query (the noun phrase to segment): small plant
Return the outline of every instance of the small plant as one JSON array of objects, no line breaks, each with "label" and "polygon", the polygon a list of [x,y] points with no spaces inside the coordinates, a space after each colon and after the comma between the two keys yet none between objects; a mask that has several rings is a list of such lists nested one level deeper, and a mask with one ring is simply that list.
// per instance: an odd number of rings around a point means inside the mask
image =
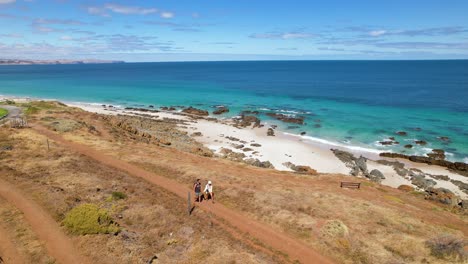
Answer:
[{"label": "small plant", "polygon": [[1,108],[0,109],[0,118],[1,118],[7,115],[8,114],[8,110]]},{"label": "small plant", "polygon": [[27,107],[24,111],[25,114],[28,115],[32,115],[38,113],[40,109],[34,106],[27,106]]},{"label": "small plant", "polygon": [[68,229],[71,233],[80,235],[91,234],[99,234],[116,233],[120,231],[120,229],[116,223],[114,223],[111,217],[106,209],[103,209],[98,206],[94,204],[81,204],[69,211],[65,217],[63,221],[64,226]]},{"label": "small plant", "polygon": [[460,261],[468,261],[468,255],[464,248],[467,243],[461,238],[456,237],[452,235],[445,234],[440,236],[435,237],[427,241],[426,244],[430,249],[432,255],[438,258],[445,259],[452,259]]},{"label": "small plant", "polygon": [[323,236],[328,237],[335,237],[335,238],[347,236],[349,232],[347,227],[344,223],[339,220],[330,220],[321,228],[321,232]]},{"label": "small plant", "polygon": [[127,195],[125,193],[121,192],[112,192],[111,196],[114,201],[126,199],[127,197]]},{"label": "small plant", "polygon": [[404,204],[404,201],[400,199],[397,197],[392,196],[388,195],[387,195],[383,197],[386,198],[384,199],[391,201],[399,203]]}]

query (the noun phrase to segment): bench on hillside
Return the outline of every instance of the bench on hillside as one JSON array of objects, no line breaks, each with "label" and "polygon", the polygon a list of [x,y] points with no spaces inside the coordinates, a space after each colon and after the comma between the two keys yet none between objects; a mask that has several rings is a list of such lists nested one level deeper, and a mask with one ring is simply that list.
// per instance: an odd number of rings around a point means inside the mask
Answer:
[{"label": "bench on hillside", "polygon": [[360,187],[361,183],[349,182],[341,182],[341,183],[340,187],[342,188],[359,189],[360,189]]}]

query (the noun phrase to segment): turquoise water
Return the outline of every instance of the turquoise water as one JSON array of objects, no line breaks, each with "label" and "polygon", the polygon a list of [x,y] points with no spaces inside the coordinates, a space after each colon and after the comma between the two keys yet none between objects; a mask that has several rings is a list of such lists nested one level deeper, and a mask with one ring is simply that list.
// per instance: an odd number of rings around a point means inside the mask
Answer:
[{"label": "turquoise water", "polygon": [[[157,106],[191,106],[212,110],[218,105],[228,106],[231,110],[225,117],[236,116],[241,110],[260,110],[260,118],[266,122],[278,124],[283,131],[296,134],[306,130],[308,136],[346,145],[384,151],[390,150],[410,154],[424,154],[435,148],[442,148],[449,153],[448,159],[468,162],[468,61],[281,61],[259,62],[191,62],[169,63],[140,63],[85,65],[56,65],[0,66],[0,94],[64,100],[64,101],[112,104],[123,107],[130,106],[146,107],[151,104]],[[263,114],[274,112],[305,116],[306,124],[297,128],[290,128],[294,125],[272,120]],[[393,135],[401,145],[383,146],[376,143]],[[406,144],[413,144],[414,138],[429,142],[425,147],[417,146],[409,150],[402,147]],[[395,131],[406,131],[408,136],[396,136]],[[439,141],[439,136],[449,136],[450,142]]]}]

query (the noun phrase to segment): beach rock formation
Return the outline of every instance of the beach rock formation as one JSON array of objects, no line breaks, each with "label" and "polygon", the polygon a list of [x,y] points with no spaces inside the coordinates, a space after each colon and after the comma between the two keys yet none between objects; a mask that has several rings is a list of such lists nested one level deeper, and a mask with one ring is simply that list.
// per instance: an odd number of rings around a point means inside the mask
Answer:
[{"label": "beach rock formation", "polygon": [[434,180],[430,179],[426,179],[424,175],[416,175],[411,178],[411,183],[421,189],[426,190],[436,185],[437,184]]},{"label": "beach rock formation", "polygon": [[[130,107],[126,107],[125,110],[133,111],[142,112],[158,113],[160,111],[152,109],[140,108]],[[109,107],[111,107],[110,105]]]},{"label": "beach rock formation", "polygon": [[198,137],[202,136],[202,133],[201,132],[195,132],[190,135],[194,137]]},{"label": "beach rock formation", "polygon": [[250,165],[262,168],[267,168],[274,169],[274,166],[268,161],[263,161],[263,162],[257,159],[249,158],[251,159],[248,159],[244,160],[245,163]]},{"label": "beach rock formation", "polygon": [[432,153],[427,154],[428,157],[435,159],[441,160],[445,160],[445,151],[441,149],[434,149],[433,148]]},{"label": "beach rock formation", "polygon": [[276,113],[267,113],[266,115],[274,118],[278,120],[282,121],[286,123],[291,123],[303,125],[304,123],[304,117],[300,116],[295,117],[287,115]]},{"label": "beach rock formation", "polygon": [[[361,156],[359,158],[355,160],[355,162],[360,171],[365,175],[368,173],[367,168],[367,162],[366,164],[367,159]],[[381,174],[380,171],[379,173]]]},{"label": "beach rock formation", "polygon": [[261,147],[261,144],[257,143],[256,143],[249,144],[253,147]]},{"label": "beach rock formation", "polygon": [[418,156],[409,156],[404,154],[383,152],[383,153],[378,154],[383,157],[396,158],[408,159],[408,160],[419,163],[425,163],[431,165],[436,165],[440,166],[445,167],[459,174],[466,176],[468,176],[468,164],[461,162],[452,162],[444,160],[436,159],[430,157]]},{"label": "beach rock formation", "polygon": [[414,148],[413,147],[413,145],[409,144],[404,145],[404,147],[408,149]]},{"label": "beach rock formation", "polygon": [[164,106],[159,108],[162,110],[167,111],[174,111],[177,109],[174,107],[168,107]]},{"label": "beach rock formation", "polygon": [[460,200],[454,193],[447,189],[443,188],[431,188],[433,187],[426,189],[426,192],[425,199],[430,200],[436,201],[447,205],[453,206],[457,206],[460,202]]},{"label": "beach rock formation", "polygon": [[268,128],[267,132],[267,136],[275,136],[275,132],[274,132],[273,128]]},{"label": "beach rock formation", "polygon": [[248,127],[253,125],[254,129],[256,127],[260,127],[260,122],[261,122],[259,118],[255,116],[247,115],[241,115],[240,118],[236,119],[236,125],[242,127]]},{"label": "beach rock formation", "polygon": [[407,134],[407,132],[403,131],[398,131],[395,133],[401,136],[406,136]]},{"label": "beach rock formation", "polygon": [[209,115],[208,111],[200,109],[194,108],[190,106],[190,107],[183,109],[182,112],[185,113],[200,116],[207,116]]},{"label": "beach rock formation", "polygon": [[401,185],[397,187],[399,188],[398,189],[405,192],[410,192],[414,191],[414,187],[413,187],[409,185]]},{"label": "beach rock formation", "polygon": [[384,178],[385,180],[385,175],[384,177],[383,173],[376,169],[375,169],[373,170],[369,173],[369,174],[368,178],[373,181],[376,182],[380,183]]},{"label": "beach rock formation", "polygon": [[213,110],[213,114],[218,115],[220,115],[224,113],[228,113],[229,111],[229,109],[228,108],[223,106],[224,107],[218,107],[214,112]]},{"label": "beach rock formation", "polygon": [[312,175],[316,175],[319,173],[314,169],[313,169],[309,166],[300,165],[296,165],[290,162],[287,162],[283,163],[283,165],[297,173],[302,174]]}]

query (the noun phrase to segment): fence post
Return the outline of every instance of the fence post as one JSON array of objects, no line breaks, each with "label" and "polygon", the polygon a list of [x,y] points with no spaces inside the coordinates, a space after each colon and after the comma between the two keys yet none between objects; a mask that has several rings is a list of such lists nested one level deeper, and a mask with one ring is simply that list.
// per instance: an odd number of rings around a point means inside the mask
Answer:
[{"label": "fence post", "polygon": [[188,215],[192,214],[191,213],[191,195],[189,191],[188,193]]},{"label": "fence post", "polygon": [[49,140],[47,138],[47,143],[48,151],[50,151],[50,149]]}]

